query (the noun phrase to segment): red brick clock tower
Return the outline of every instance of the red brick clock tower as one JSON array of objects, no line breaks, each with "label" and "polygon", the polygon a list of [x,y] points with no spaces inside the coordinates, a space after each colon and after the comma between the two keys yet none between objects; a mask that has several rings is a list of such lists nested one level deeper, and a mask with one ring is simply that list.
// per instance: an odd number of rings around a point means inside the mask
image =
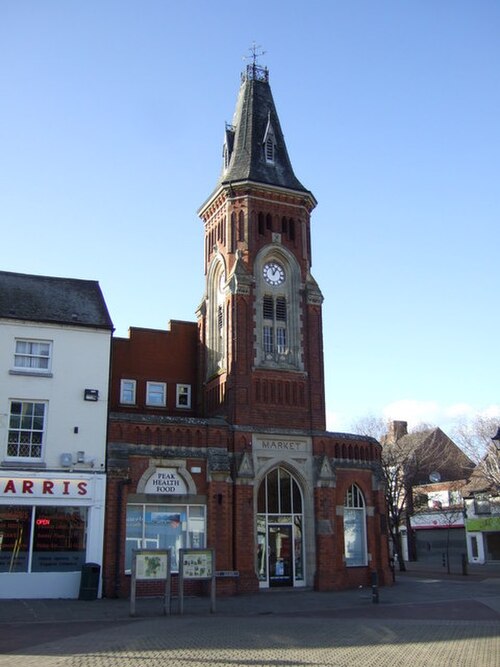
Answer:
[{"label": "red brick clock tower", "polygon": [[[311,214],[317,201],[294,175],[270,88],[268,70],[252,64],[243,75],[233,121],[225,130],[222,171],[214,191],[198,212],[204,223],[204,268],[206,289],[194,323],[173,321],[168,330],[132,329],[128,339],[114,339],[108,448],[107,535],[104,579],[106,595],[128,595],[132,548],[171,548],[175,580],[180,548],[214,548],[219,592],[241,593],[274,587],[337,589],[368,584],[374,570],[383,584],[389,580],[383,487],[380,474],[380,445],[370,437],[326,431],[325,420],[322,320],[322,294],[311,273]],[[155,481],[167,475],[177,483],[171,494],[159,494]]]},{"label": "red brick clock tower", "polygon": [[243,77],[232,125],[226,127],[223,151],[223,170],[214,192],[198,212],[204,221],[206,294],[198,315],[205,354],[200,365],[205,414],[225,416],[231,424],[296,428],[325,429],[321,293],[311,274],[311,212],[316,204],[315,196],[302,185],[293,172],[270,88],[268,70],[254,65],[248,66]]}]

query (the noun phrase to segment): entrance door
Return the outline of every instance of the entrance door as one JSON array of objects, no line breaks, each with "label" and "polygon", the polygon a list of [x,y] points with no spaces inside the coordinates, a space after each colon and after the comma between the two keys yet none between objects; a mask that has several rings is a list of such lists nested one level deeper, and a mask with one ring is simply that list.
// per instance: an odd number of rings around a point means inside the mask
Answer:
[{"label": "entrance door", "polygon": [[285,586],[293,586],[293,560],[292,537],[292,525],[268,525],[268,532],[269,575],[269,583],[270,587]]}]

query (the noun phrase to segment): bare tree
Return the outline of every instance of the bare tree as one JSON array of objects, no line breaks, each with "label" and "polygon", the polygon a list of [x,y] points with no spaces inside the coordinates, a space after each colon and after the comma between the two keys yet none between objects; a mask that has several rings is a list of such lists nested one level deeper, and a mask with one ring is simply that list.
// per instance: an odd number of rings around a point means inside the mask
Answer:
[{"label": "bare tree", "polygon": [[406,526],[409,530],[409,518],[413,512],[413,486],[427,482],[432,471],[442,471],[444,479],[465,479],[470,473],[473,464],[439,428],[423,425],[408,435],[405,422],[392,422],[393,427],[397,425],[400,429],[392,429],[391,433],[387,433],[387,424],[383,419],[370,415],[357,420],[353,425],[357,432],[374,437],[382,443],[382,456],[381,467],[385,485],[385,492],[388,515],[389,533],[401,572],[406,570],[402,550],[401,527]]},{"label": "bare tree", "polygon": [[481,476],[494,493],[500,494],[500,450],[496,443],[491,440],[496,433],[500,422],[500,418],[487,416],[478,414],[471,418],[458,420],[453,433],[454,440],[468,456],[473,460],[477,467],[476,474]]},{"label": "bare tree", "polygon": [[372,437],[379,441],[380,441],[387,431],[387,421],[383,418],[370,414],[356,419],[351,425],[351,430],[355,433]]},{"label": "bare tree", "polygon": [[415,476],[416,461],[414,456],[408,458],[408,454],[397,442],[390,446],[384,446],[382,453],[382,471],[385,483],[385,493],[388,515],[388,527],[395,555],[398,561],[400,570],[406,572],[406,568],[403,555],[400,528],[407,523],[408,508],[412,503],[412,483]]}]

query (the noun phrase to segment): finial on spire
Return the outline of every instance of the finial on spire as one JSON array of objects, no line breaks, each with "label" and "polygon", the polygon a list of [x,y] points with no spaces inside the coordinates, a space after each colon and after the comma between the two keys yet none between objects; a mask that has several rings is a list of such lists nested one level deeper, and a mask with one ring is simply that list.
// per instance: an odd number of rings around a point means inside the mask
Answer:
[{"label": "finial on spire", "polygon": [[252,59],[253,63],[246,66],[246,74],[242,73],[242,80],[258,80],[268,82],[268,69],[265,67],[261,67],[257,62],[257,58],[264,55],[267,52],[263,50],[261,46],[256,44],[255,40],[249,49],[251,55],[247,56],[242,56],[244,60]]},{"label": "finial on spire", "polygon": [[254,67],[257,66],[257,57],[262,56],[267,52],[262,50],[259,53],[258,50],[262,48],[259,44],[258,46],[255,41],[254,41],[249,49],[252,55],[242,57],[246,60],[250,58],[252,58]]}]

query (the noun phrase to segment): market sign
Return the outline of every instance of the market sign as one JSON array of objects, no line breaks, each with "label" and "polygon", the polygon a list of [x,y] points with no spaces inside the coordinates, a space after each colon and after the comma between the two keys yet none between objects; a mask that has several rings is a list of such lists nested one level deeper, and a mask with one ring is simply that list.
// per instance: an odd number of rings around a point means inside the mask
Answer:
[{"label": "market sign", "polygon": [[182,477],[178,473],[176,468],[158,468],[148,480],[145,486],[144,493],[156,495],[182,495],[187,493],[187,486]]},{"label": "market sign", "polygon": [[494,531],[500,531],[500,516],[492,516],[490,517],[467,519],[466,524],[467,531],[471,532]]}]

